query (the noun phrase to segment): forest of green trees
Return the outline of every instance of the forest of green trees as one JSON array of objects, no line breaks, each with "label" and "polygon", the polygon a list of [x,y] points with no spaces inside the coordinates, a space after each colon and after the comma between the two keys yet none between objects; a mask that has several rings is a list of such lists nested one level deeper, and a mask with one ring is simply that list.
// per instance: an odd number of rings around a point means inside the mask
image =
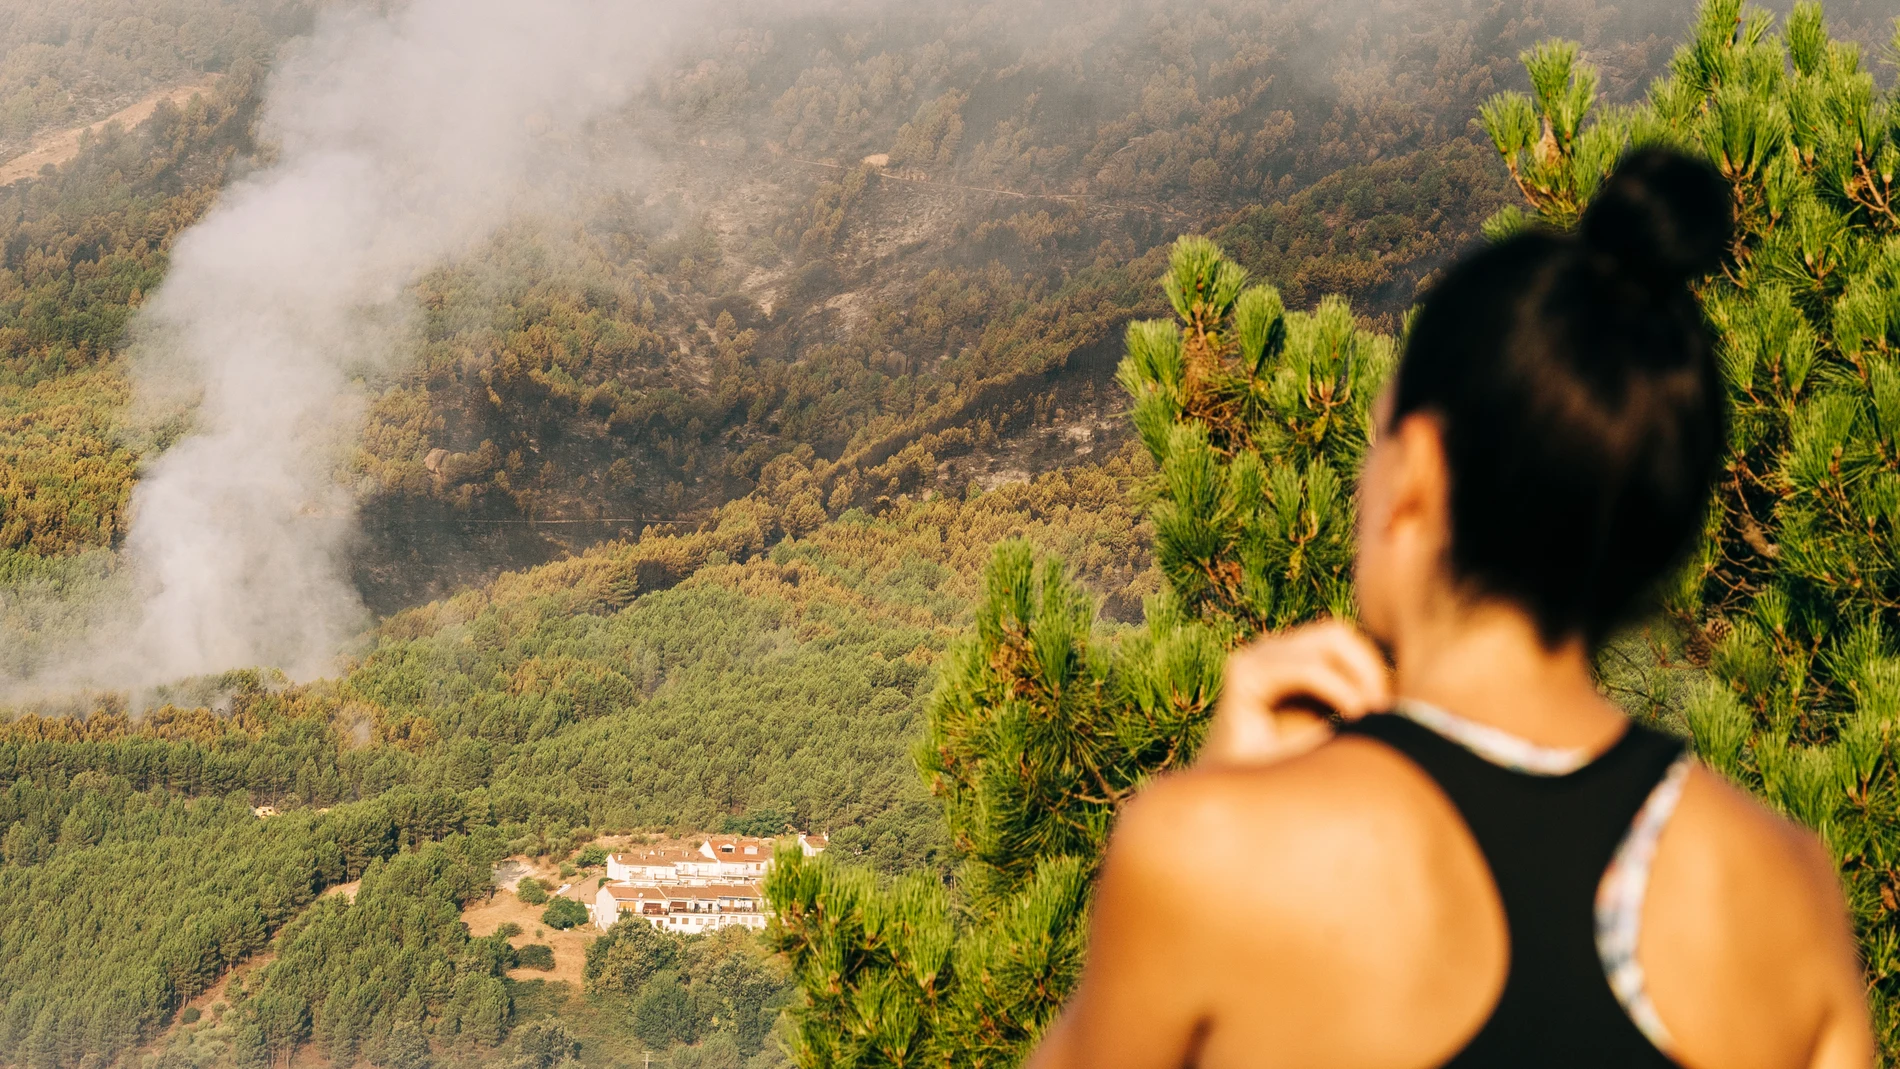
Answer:
[{"label": "forest of green trees", "polygon": [[[256,671],[193,683],[142,716],[106,708],[83,720],[27,715],[0,729],[0,1059],[64,1067],[137,1049],[230,965],[270,946],[277,959],[224,999],[230,1010],[173,1043],[183,1064],[250,1064],[304,1045],[378,1062],[435,1048],[481,1059],[519,1017],[502,947],[467,938],[458,910],[489,890],[488,867],[508,853],[565,857],[597,833],[644,828],[701,829],[756,816],[748,830],[830,829],[835,848],[889,873],[941,869],[946,841],[906,758],[941,649],[967,613],[989,544],[1019,535],[1073,558],[1092,582],[1132,603],[1155,586],[1134,489],[1150,469],[1135,455],[984,493],[911,502],[879,517],[860,511],[760,553],[777,520],[769,503],[738,502],[707,532],[617,544],[390,618],[358,669],[343,679],[287,689]],[[632,1034],[703,1046],[722,1035],[695,984],[727,984],[714,961],[672,969],[660,995],[624,979],[602,1015],[635,1030],[641,1005],[688,1005],[675,1023]],[[742,1025],[732,1042],[749,1057],[762,1050],[769,1019]],[[354,898],[318,897],[326,888],[361,879]],[[250,806],[271,804],[287,815],[260,822]],[[102,990],[95,965],[116,962]]]},{"label": "forest of green trees", "polygon": [[[668,167],[709,170],[700,190],[596,198],[555,224],[515,227],[417,286],[421,343],[413,364],[369,383],[364,428],[338,470],[365,510],[359,581],[381,620],[343,675],[303,685],[250,668],[146,697],[87,696],[88,716],[19,715],[0,727],[0,1062],[44,1069],[251,1069],[294,1057],[389,1068],[599,1066],[644,1046],[678,1067],[1014,1063],[1058,1006],[1080,960],[1088,878],[1118,804],[1148,776],[1191,760],[1227,646],[1254,631],[1350,607],[1348,505],[1368,404],[1421,283],[1458,248],[1536,217],[1565,226],[1624,145],[1662,139],[1708,153],[1736,183],[1746,225],[1735,272],[1708,284],[1742,428],[1709,547],[1657,623],[1617,648],[1605,676],[1638,714],[1693,738],[1707,761],[1823,833],[1850,887],[1889,1058],[1900,1048],[1894,608],[1894,385],[1893,142],[1871,71],[1886,33],[1873,0],[1772,20],[1711,0],[1687,38],[1691,4],[1499,3],[1467,19],[1452,0],[1368,3],[1362,22],[1328,21],[1329,4],[1128,4],[1073,35],[1050,33],[1073,5],[956,3],[884,20],[801,14],[686,59],[620,121]],[[115,563],[139,466],[182,428],[132,412],[127,330],[177,236],[264,153],[253,128],[272,46],[308,25],[312,4],[45,2],[0,32],[0,148],[192,71],[226,73],[211,95],[95,141],[58,172],[0,188],[0,672],[123,586]],[[686,940],[625,923],[591,944],[582,992],[513,975],[539,953],[461,924],[507,855],[564,859],[609,832],[791,827],[831,832],[827,860],[778,870],[771,948],[734,931]],[[1113,350],[1130,400],[1128,438],[1027,480],[977,483],[960,464],[1004,456]],[[1219,375],[1187,389],[1170,314],[1236,327]],[[1219,297],[1155,279],[1214,272],[1225,255],[1266,287]],[[732,222],[733,188],[773,189],[755,218]],[[1082,750],[1109,781],[1081,785],[1054,755]],[[586,520],[480,538],[481,521]]]}]

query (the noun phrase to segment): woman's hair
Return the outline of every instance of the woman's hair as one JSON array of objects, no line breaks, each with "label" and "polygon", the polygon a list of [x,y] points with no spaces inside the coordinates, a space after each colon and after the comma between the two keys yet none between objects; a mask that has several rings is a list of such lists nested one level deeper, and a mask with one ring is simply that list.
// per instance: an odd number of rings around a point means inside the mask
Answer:
[{"label": "woman's hair", "polygon": [[1658,583],[1694,546],[1726,444],[1725,398],[1712,336],[1689,285],[1721,265],[1733,232],[1728,186],[1710,166],[1673,152],[1650,148],[1629,155],[1599,190],[1573,235],[1535,229],[1490,246],[1458,262],[1426,295],[1409,334],[1396,380],[1393,421],[1417,412],[1435,415],[1442,427],[1450,475],[1451,568],[1458,580],[1480,594],[1513,600],[1532,612],[1547,644],[1580,636],[1593,645],[1641,610]]}]

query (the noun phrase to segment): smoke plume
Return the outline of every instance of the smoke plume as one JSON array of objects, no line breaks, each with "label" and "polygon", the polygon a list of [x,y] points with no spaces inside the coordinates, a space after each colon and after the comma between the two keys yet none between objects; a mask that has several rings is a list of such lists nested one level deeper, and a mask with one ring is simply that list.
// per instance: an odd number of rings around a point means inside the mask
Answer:
[{"label": "smoke plume", "polygon": [[41,685],[134,686],[243,666],[272,665],[299,677],[323,673],[367,619],[348,579],[345,553],[354,530],[351,494],[337,483],[340,453],[361,411],[357,375],[393,360],[404,346],[412,287],[420,275],[482,240],[510,218],[551,160],[596,118],[625,103],[666,36],[659,4],[588,0],[418,0],[391,15],[332,15],[280,60],[267,90],[262,131],[275,160],[227,190],[216,207],[176,244],[167,278],[134,325],[139,390],[149,399],[197,395],[188,433],[149,465],[136,491],[127,553],[139,591],[138,611],[107,642]]}]

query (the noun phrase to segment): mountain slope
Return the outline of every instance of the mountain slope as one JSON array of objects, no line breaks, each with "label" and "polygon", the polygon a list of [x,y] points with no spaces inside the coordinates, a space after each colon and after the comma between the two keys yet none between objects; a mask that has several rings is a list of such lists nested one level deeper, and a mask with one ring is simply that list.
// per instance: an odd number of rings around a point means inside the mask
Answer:
[{"label": "mountain slope", "polygon": [[[1339,290],[1388,326],[1412,299],[1417,281],[1465,241],[1505,194],[1504,171],[1464,134],[1472,104],[1515,73],[1515,53],[1545,32],[1575,32],[1610,65],[1613,92],[1628,95],[1654,70],[1676,11],[1421,0],[1346,9],[1301,1],[1266,7],[1210,1],[1188,9],[1147,1],[1107,15],[1068,3],[974,3],[876,16],[749,11],[718,47],[689,53],[599,134],[570,204],[512,226],[477,254],[419,284],[423,336],[413,364],[368,381],[368,423],[338,476],[356,487],[368,537],[355,565],[360,589],[381,614],[662,521],[699,522],[724,501],[800,481],[827,516],[920,488],[1033,472],[1075,455],[1061,435],[1113,427],[1112,352],[1122,322],[1149,312],[1153,249],[1184,230],[1213,229],[1299,303]],[[115,421],[124,323],[163,270],[165,248],[227,181],[260,158],[249,127],[261,81],[240,63],[198,114],[163,113],[144,128],[92,149],[53,178],[18,182],[0,194],[0,358],[22,417],[42,421],[31,387],[80,367],[97,368],[87,425],[107,432],[53,430],[47,477],[0,493],[0,552],[59,555],[116,545],[135,463],[182,424],[138,427]],[[282,29],[304,16],[262,4],[257,17]]]}]

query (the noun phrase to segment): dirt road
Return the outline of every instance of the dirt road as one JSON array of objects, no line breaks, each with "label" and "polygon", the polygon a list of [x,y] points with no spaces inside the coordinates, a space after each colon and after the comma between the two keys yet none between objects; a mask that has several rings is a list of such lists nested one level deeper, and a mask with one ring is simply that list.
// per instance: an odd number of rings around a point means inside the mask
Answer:
[{"label": "dirt road", "polygon": [[38,175],[43,167],[49,164],[56,166],[66,163],[78,154],[82,135],[87,131],[99,132],[113,122],[129,129],[151,117],[161,102],[168,101],[181,106],[197,94],[208,92],[216,83],[217,75],[206,80],[159,91],[97,122],[62,131],[48,133],[36,139],[24,154],[0,164],[0,186]]}]

